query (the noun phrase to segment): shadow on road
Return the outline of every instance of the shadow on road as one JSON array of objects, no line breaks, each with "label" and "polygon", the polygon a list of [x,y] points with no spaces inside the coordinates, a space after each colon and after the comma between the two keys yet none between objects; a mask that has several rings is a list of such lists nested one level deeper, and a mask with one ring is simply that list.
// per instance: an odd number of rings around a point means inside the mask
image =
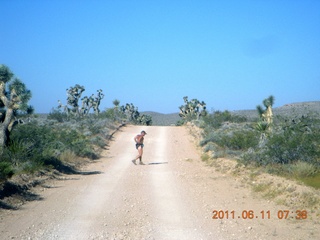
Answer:
[{"label": "shadow on road", "polygon": [[12,205],[1,200],[7,197],[11,197],[13,196],[18,200],[23,202],[26,201],[39,201],[44,199],[39,195],[29,191],[29,187],[26,185],[19,185],[8,181],[6,182],[5,182],[0,190],[0,209],[10,209],[14,210],[18,209],[18,208]]},{"label": "shadow on road", "polygon": [[153,163],[148,163],[148,165],[152,165],[163,164],[168,164],[168,162],[151,162]]}]

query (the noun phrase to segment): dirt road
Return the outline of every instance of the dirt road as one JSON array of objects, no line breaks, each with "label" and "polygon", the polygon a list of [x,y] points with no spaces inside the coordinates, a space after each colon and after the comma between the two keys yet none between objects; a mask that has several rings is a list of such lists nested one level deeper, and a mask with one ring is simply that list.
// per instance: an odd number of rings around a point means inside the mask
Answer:
[{"label": "dirt road", "polygon": [[[121,129],[115,136],[104,156],[97,162],[86,167],[83,174],[75,175],[67,175],[59,180],[53,182],[39,193],[44,200],[30,202],[24,205],[20,210],[3,212],[0,216],[0,239],[7,239],[150,239],[319,239],[319,225],[313,224],[312,220],[278,219],[277,213],[282,207],[266,200],[253,197],[251,191],[244,186],[236,179],[215,171],[201,162],[199,153],[187,129],[183,127],[148,127],[144,129],[148,133],[145,139],[144,160],[145,165],[134,165],[131,161],[137,153],[134,147],[133,137],[142,130],[141,127],[131,126]],[[224,210],[224,215],[220,212],[217,219],[213,219],[213,210]],[[254,218],[250,217],[250,210],[254,211]]]}]

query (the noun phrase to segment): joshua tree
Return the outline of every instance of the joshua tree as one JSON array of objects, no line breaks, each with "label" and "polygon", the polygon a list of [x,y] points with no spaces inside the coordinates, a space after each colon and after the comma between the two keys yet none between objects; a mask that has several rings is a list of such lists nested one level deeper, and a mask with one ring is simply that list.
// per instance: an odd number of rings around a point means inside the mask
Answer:
[{"label": "joshua tree", "polygon": [[273,120],[272,106],[273,106],[275,98],[271,95],[266,99],[263,100],[263,104],[265,107],[265,109],[263,109],[261,105],[258,105],[257,108],[258,113],[262,120],[263,121],[267,122],[269,125],[272,124]]},{"label": "joshua tree", "polygon": [[115,109],[118,109],[119,107],[120,101],[117,99],[116,99],[112,102],[113,104]]},{"label": "joshua tree", "polygon": [[115,118],[118,119],[119,113],[119,109],[120,101],[117,99],[116,99],[112,102],[114,106],[114,109],[113,110]]},{"label": "joshua tree", "polygon": [[100,89],[98,90],[97,91],[97,96],[93,96],[95,95],[93,94],[88,98],[86,95],[85,97],[81,99],[82,103],[81,112],[83,115],[87,115],[92,107],[94,111],[97,115],[101,112],[100,111],[99,107],[101,100],[104,96],[101,89]]},{"label": "joshua tree", "polygon": [[127,120],[130,121],[135,122],[138,118],[140,114],[139,115],[138,108],[133,105],[131,102],[131,104],[125,103],[127,104],[120,107],[120,111],[125,114]]},{"label": "joshua tree", "polygon": [[199,120],[200,116],[205,116],[207,112],[206,111],[206,105],[204,101],[200,102],[200,101],[196,99],[191,99],[193,100],[189,101],[187,96],[183,97],[185,105],[183,105],[179,107],[180,111],[179,115],[180,117],[185,119],[189,118],[191,119],[195,119]]},{"label": "joshua tree", "polygon": [[[144,114],[140,115],[140,114],[137,107],[135,107],[132,103],[130,104],[127,103],[127,104],[120,107],[120,112],[124,115],[125,115],[126,120],[135,124],[148,125],[152,125],[152,117],[149,115]],[[119,103],[119,101],[115,99],[114,104],[115,105],[116,105],[115,103]]]},{"label": "joshua tree", "polygon": [[[58,100],[59,104],[58,108],[63,108],[66,114],[68,115],[71,113],[74,115],[78,116],[80,115],[79,104],[78,105],[79,99],[80,99],[82,94],[85,90],[85,88],[84,87],[79,85],[80,84],[77,84],[73,87],[68,88],[70,89],[66,89],[67,93],[67,105],[63,105],[60,100]],[[71,107],[70,109],[68,106],[68,105]]]},{"label": "joshua tree", "polygon": [[[68,115],[71,113],[77,117],[85,115],[87,115],[92,107],[94,111],[97,114],[101,113],[99,108],[101,100],[104,96],[101,89],[97,90],[97,97],[93,94],[89,97],[86,96],[81,99],[82,103],[80,109],[79,106],[79,101],[83,92],[85,91],[85,87],[78,85],[80,84],[76,84],[74,87],[70,87],[67,91],[67,105],[63,105],[60,100],[58,100],[59,104],[58,108],[63,108],[64,112]],[[71,108],[67,107],[70,106]]]},{"label": "joshua tree", "polygon": [[152,117],[150,115],[142,114],[142,115],[138,117],[137,122],[138,124],[150,126],[152,125]]},{"label": "joshua tree", "polygon": [[259,115],[262,121],[257,123],[254,127],[254,128],[262,134],[260,136],[259,147],[263,147],[265,144],[267,140],[267,136],[270,131],[272,130],[271,126],[273,121],[273,118],[272,107],[274,103],[274,98],[272,95],[265,99],[263,101],[263,105],[265,106],[265,110],[261,105],[259,105],[256,107]]},{"label": "joshua tree", "polygon": [[97,96],[95,97],[91,100],[93,109],[94,109],[95,114],[97,114],[97,116],[100,112],[99,106],[100,106],[101,101],[104,97],[104,94],[102,93],[102,89],[98,89],[100,90],[97,90]]},{"label": "joshua tree", "polygon": [[26,88],[25,84],[15,77],[8,67],[4,65],[0,65],[0,148],[6,146],[8,142],[10,133],[15,125],[15,124],[19,122],[16,118],[19,111],[28,112],[30,113],[33,112],[33,107],[26,105],[31,98],[31,91]]}]

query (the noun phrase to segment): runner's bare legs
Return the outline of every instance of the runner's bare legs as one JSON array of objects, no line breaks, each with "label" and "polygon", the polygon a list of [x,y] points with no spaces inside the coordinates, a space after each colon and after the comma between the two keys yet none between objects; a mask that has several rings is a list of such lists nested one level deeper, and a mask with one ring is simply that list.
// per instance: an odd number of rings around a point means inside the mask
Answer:
[{"label": "runner's bare legs", "polygon": [[135,159],[135,160],[139,159],[141,164],[142,162],[143,149],[142,146],[139,146],[138,149],[138,154],[139,154]]},{"label": "runner's bare legs", "polygon": [[144,165],[142,161],[143,149],[142,145],[141,147],[140,145],[138,148],[138,154],[134,160],[131,161],[136,165],[136,160],[139,159],[139,161],[140,165]]}]

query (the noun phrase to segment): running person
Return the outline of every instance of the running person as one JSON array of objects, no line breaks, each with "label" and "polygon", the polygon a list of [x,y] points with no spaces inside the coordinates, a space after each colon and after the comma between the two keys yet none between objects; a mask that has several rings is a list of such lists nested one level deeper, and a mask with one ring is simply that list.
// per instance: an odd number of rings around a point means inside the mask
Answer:
[{"label": "running person", "polygon": [[143,145],[144,139],[144,137],[147,133],[145,131],[141,131],[141,134],[138,134],[138,135],[134,137],[134,140],[136,144],[136,149],[138,150],[138,154],[136,158],[133,160],[131,161],[135,164],[136,164],[136,160],[139,159],[139,162],[142,166],[143,164],[142,159],[143,151],[144,143]]}]

